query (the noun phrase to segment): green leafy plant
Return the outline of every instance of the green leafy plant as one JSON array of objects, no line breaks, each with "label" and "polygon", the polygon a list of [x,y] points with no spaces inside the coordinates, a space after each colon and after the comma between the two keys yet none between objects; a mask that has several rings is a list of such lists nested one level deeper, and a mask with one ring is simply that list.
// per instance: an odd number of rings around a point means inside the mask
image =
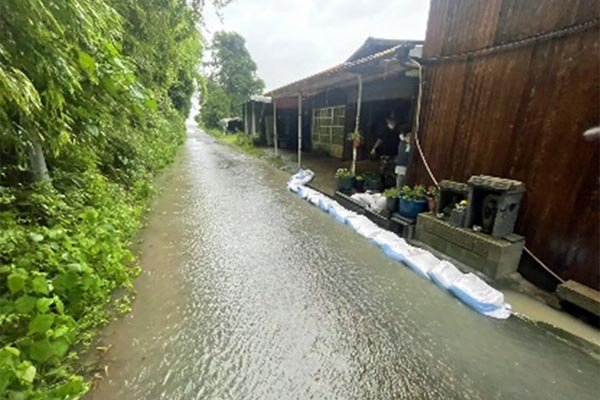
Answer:
[{"label": "green leafy plant", "polygon": [[[151,0],[75,0],[55,1],[20,0],[0,3],[0,171],[0,397],[11,399],[72,399],[81,397],[90,386],[72,367],[93,336],[94,330],[109,319],[108,305],[115,288],[131,288],[133,279],[139,272],[129,246],[153,192],[152,177],[172,161],[185,136],[184,120],[188,113],[202,48],[198,30],[199,10],[182,0],[158,2]],[[129,308],[129,296],[117,303],[117,311],[124,312]],[[34,165],[48,169],[41,175]]]},{"label": "green leafy plant", "polygon": [[417,185],[412,188],[409,186],[405,186],[401,189],[400,194],[400,198],[408,200],[414,200],[418,201],[427,199],[427,191],[423,185]]},{"label": "green leafy plant", "polygon": [[354,175],[351,171],[346,168],[340,168],[336,171],[335,176],[335,178],[340,179],[347,179],[352,178],[355,176]]},{"label": "green leafy plant", "polygon": [[398,189],[394,188],[388,188],[383,192],[383,196],[387,198],[396,198],[400,196],[400,192]]},{"label": "green leafy plant", "polygon": [[357,175],[355,179],[358,181],[364,181],[364,176],[362,175]]},{"label": "green leafy plant", "polygon": [[351,142],[362,142],[363,140],[363,136],[360,131],[354,131],[350,133],[349,132],[347,140]]}]

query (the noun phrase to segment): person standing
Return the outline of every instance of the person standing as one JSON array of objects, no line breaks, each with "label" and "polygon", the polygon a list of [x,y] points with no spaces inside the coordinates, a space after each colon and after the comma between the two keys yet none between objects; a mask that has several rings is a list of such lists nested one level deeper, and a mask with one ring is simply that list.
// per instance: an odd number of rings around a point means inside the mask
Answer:
[{"label": "person standing", "polygon": [[402,132],[399,135],[398,152],[395,159],[396,187],[399,191],[405,184],[406,180],[406,173],[407,167],[410,157],[411,146],[410,145],[410,139],[411,133],[409,132],[406,133]]},{"label": "person standing", "polygon": [[392,111],[386,119],[384,124],[377,129],[377,139],[370,152],[371,158],[378,158],[382,156],[395,157],[397,149],[399,143],[398,128],[394,113]]}]

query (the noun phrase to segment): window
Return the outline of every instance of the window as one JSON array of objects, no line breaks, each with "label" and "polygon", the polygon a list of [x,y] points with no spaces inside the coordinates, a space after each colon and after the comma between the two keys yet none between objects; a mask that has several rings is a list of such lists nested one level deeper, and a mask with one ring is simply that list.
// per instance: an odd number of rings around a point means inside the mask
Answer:
[{"label": "window", "polygon": [[328,150],[332,156],[342,157],[345,125],[345,106],[337,106],[315,109],[313,111],[313,116],[312,139],[314,147]]}]

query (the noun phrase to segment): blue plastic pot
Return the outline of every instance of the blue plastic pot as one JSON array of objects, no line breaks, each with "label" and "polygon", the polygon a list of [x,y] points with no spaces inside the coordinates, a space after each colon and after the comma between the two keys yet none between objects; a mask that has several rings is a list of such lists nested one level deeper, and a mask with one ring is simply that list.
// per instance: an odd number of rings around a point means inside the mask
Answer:
[{"label": "blue plastic pot", "polygon": [[419,213],[424,212],[428,210],[428,200],[415,200],[400,198],[399,205],[399,211],[400,215],[406,218],[412,219],[416,219]]}]

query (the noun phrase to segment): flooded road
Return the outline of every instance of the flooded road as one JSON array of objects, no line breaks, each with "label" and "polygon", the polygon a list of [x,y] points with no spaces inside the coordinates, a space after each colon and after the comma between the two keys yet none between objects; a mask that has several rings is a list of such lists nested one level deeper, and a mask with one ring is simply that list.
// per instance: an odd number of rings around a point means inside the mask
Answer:
[{"label": "flooded road", "polygon": [[138,295],[131,314],[107,327],[103,341],[113,346],[101,362],[108,364],[108,375],[89,396],[93,399],[595,399],[600,390],[600,361],[538,327],[515,318],[500,322],[481,316],[398,263],[389,260],[377,247],[284,189],[287,176],[256,160],[219,144],[204,134],[192,132],[176,164],[163,176],[162,194],[157,200],[143,235],[141,263],[145,273],[136,281]]}]

